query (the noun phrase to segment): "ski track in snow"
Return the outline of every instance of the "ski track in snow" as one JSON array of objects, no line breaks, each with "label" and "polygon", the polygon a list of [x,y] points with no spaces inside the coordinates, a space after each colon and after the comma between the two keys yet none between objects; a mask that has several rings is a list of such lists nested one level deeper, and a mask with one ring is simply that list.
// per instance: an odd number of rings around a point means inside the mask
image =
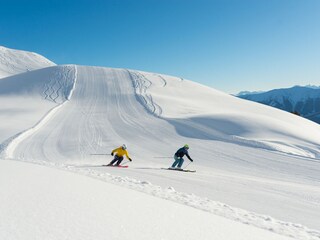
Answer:
[{"label": "ski track in snow", "polygon": [[[137,71],[119,70],[107,70],[103,68],[86,68],[66,66],[64,71],[65,75],[58,71],[43,88],[42,96],[46,100],[59,104],[54,108],[33,127],[14,136],[2,145],[4,158],[18,159],[64,169],[130,188],[162,198],[177,202],[234,220],[298,239],[309,240],[320,239],[320,233],[298,224],[279,221],[270,217],[232,207],[228,205],[194,195],[176,191],[173,187],[165,188],[152,184],[148,181],[141,181],[128,177],[115,176],[107,173],[103,173],[87,168],[78,168],[61,162],[84,161],[88,160],[88,154],[111,148],[117,143],[122,143],[129,139],[133,139],[130,143],[131,149],[141,152],[140,159],[144,159],[156,154],[161,154],[160,149],[164,149],[171,145],[172,139],[183,138],[175,132],[170,124],[161,118],[162,110],[160,106],[154,103],[151,95],[146,92],[153,84],[143,74]],[[131,131],[115,127],[119,122]],[[163,82],[163,88],[168,84],[164,78],[159,77]],[[130,78],[132,82],[120,80],[124,77]],[[73,81],[66,82],[67,79],[73,79]],[[162,126],[161,133],[157,129]],[[137,106],[136,99],[141,104]],[[96,77],[94,82],[92,76]]]},{"label": "ski track in snow", "polygon": [[[152,97],[151,95],[147,93],[148,88],[150,88],[152,84],[152,82],[146,78],[143,74],[137,71],[128,71],[133,81],[134,88],[136,89],[137,94],[139,102],[150,112],[156,116],[161,116],[162,112],[162,110],[160,106],[154,102]],[[165,79],[161,78],[164,82],[165,87],[166,83]]]},{"label": "ski track in snow", "polygon": [[49,77],[49,81],[44,85],[43,95],[44,99],[60,104],[70,99],[72,93],[76,83],[76,66],[63,66],[63,70],[61,71],[55,71],[52,76]]},{"label": "ski track in snow", "polygon": [[[55,113],[64,106],[71,97],[74,88],[76,83],[77,70],[76,66],[63,66],[61,71],[55,71],[53,75],[49,77],[49,81],[44,84],[43,98],[52,102],[59,104],[53,108],[39,121],[34,126],[19,133],[13,136],[4,142],[0,146],[0,157],[5,158],[12,158],[15,150],[19,143],[23,141],[33,134],[46,124]],[[66,92],[60,92],[63,88]],[[72,85],[72,87],[69,86]]]},{"label": "ski track in snow", "polygon": [[163,86],[161,87],[166,87],[167,83],[166,79],[162,76],[158,74],[155,74],[155,76],[156,76],[162,80],[163,82]]}]

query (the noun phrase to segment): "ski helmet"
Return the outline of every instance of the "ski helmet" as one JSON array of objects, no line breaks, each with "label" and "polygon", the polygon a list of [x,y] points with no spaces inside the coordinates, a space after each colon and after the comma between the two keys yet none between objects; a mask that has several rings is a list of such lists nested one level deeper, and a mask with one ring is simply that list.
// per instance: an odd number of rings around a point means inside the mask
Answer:
[{"label": "ski helmet", "polygon": [[186,145],[185,143],[184,148],[189,149],[189,145],[187,143]]},{"label": "ski helmet", "polygon": [[128,149],[127,148],[127,147],[124,143],[122,146],[123,151],[124,150]]}]

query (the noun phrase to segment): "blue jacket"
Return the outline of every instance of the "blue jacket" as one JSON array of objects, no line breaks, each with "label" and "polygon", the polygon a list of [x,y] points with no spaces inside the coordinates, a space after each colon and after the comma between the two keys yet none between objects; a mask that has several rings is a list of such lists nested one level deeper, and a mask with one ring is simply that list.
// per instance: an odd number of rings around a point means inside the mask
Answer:
[{"label": "blue jacket", "polygon": [[189,157],[188,150],[185,148],[183,147],[179,149],[175,154],[175,156],[179,157],[180,158],[184,157],[185,154],[189,160],[193,161],[190,156]]}]

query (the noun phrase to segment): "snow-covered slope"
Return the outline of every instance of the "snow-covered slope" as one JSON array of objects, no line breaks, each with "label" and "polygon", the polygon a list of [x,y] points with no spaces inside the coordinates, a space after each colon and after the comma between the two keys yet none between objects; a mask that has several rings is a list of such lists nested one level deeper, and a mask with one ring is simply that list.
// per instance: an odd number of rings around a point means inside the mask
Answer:
[{"label": "snow-covered slope", "polygon": [[315,122],[320,123],[320,88],[315,86],[304,86],[306,87],[299,86],[295,86],[295,87],[283,89],[277,89],[262,93],[246,94],[239,96],[241,98],[261,103],[284,110],[288,112],[295,112],[308,119]]},{"label": "snow-covered slope", "polygon": [[36,53],[18,50],[6,48],[7,47],[0,46],[0,79],[6,77],[17,74],[29,71],[47,67],[56,65],[56,64],[42,56]]},{"label": "snow-covered slope", "polygon": [[50,116],[50,112],[55,109],[68,99],[70,98],[75,83],[76,69],[74,66],[55,66],[53,67],[46,68],[4,78],[0,82],[0,114],[0,141],[2,145],[0,143],[0,150],[4,148],[11,139],[15,139],[28,129],[33,129],[42,118]]},{"label": "snow-covered slope", "polygon": [[135,72],[132,74],[139,95],[142,99],[141,101],[151,112],[164,118],[174,126],[177,132],[181,135],[194,138],[213,140],[219,140],[268,149],[294,154],[311,157],[320,157],[320,140],[318,136],[320,130],[320,126],[306,120],[278,110],[240,99],[193,82],[176,78],[149,73],[143,73]]},{"label": "snow-covered slope", "polygon": [[[109,173],[111,179],[119,179],[117,183],[131,189],[135,182],[128,179],[138,179],[144,185],[159,186],[154,188],[144,188],[143,192],[159,197],[167,194],[162,192],[158,196],[157,189],[170,187],[181,193],[180,204],[208,208],[212,214],[217,214],[212,206],[217,201],[225,203],[225,208],[234,213],[224,217],[252,225],[256,221],[251,217],[260,214],[272,216],[258,219],[271,224],[257,224],[261,229],[265,226],[278,234],[293,235],[298,239],[317,239],[319,232],[310,230],[302,225],[319,230],[320,206],[319,176],[320,140],[320,126],[304,119],[270,107],[240,99],[190,81],[170,76],[131,70],[78,66],[62,66],[39,70],[4,79],[0,83],[0,108],[0,118],[17,120],[0,129],[6,136],[2,137],[1,154],[2,158],[13,159],[63,166],[66,170],[75,169],[96,176],[104,176]],[[197,170],[196,174],[165,171],[160,168],[170,166],[174,152],[185,143],[190,144],[190,153],[195,161],[191,167]],[[111,156],[97,155],[108,153],[123,143],[127,143],[133,161],[128,169],[121,169],[100,168],[101,164],[111,160]],[[35,113],[29,119],[29,125],[21,121],[33,108],[37,101],[43,108],[35,107]],[[237,217],[239,211],[234,211],[229,205],[257,213],[256,215],[247,214]],[[275,226],[282,221],[289,229],[283,230]],[[30,101],[22,101],[26,96]]]},{"label": "snow-covered slope", "polygon": [[[219,239],[238,240],[288,240],[292,239],[261,229],[179,204],[143,194],[129,189],[116,187],[115,185],[75,174],[34,165],[3,160],[0,164],[0,239],[11,240],[42,239],[104,240],[109,239],[134,240],[138,239],[143,240],[181,239],[188,240],[200,239],[205,240]],[[12,177],[12,172],[15,172],[15,178]]]},{"label": "snow-covered slope", "polygon": [[[162,137],[175,139],[182,137],[192,140],[215,140],[247,146],[273,150],[296,155],[316,158],[320,157],[319,141],[320,126],[304,119],[282,111],[262,105],[240,99],[193,82],[172,77],[150,74],[134,71],[88,67],[77,67],[79,80],[75,87],[75,95],[62,112],[55,115],[55,120],[49,122],[56,125],[51,127],[63,131],[83,119],[83,123],[85,126],[88,116],[92,122],[91,127],[95,130],[97,121],[104,120],[103,128],[108,134],[99,133],[91,137],[92,131],[80,131],[76,129],[74,134],[85,135],[85,141],[91,141],[99,143],[108,139],[115,142],[115,137],[122,141],[138,140],[153,139],[158,142]],[[70,78],[65,75],[70,73],[70,69],[61,74],[58,70],[56,79],[49,76],[46,80],[38,83],[41,78],[25,75],[2,81],[1,94],[5,96],[12,96],[11,88],[19,94],[22,90],[15,89],[16,85],[24,86],[22,89],[33,99],[40,98],[49,102],[64,101],[58,99],[63,95],[65,100],[75,82],[75,76]],[[70,154],[79,160],[79,153],[87,154],[88,150],[76,150],[71,148],[65,160],[70,160]],[[85,144],[87,148],[91,146],[94,153],[99,145]],[[154,143],[150,144],[146,143],[153,154]],[[68,153],[63,149],[59,158],[59,160]],[[23,79],[33,79],[26,84],[22,85]],[[41,139],[38,135],[33,139]],[[50,150],[55,146],[50,144]],[[63,82],[57,81],[64,78]],[[71,116],[66,118],[67,113]],[[158,132],[161,126],[162,131]],[[48,71],[44,69],[44,74]],[[37,134],[42,134],[40,130]]]}]

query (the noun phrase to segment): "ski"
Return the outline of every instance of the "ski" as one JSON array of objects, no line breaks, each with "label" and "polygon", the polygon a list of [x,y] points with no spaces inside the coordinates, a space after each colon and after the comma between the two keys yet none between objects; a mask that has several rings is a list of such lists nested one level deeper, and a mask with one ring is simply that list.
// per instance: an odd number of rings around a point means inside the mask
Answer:
[{"label": "ski", "polygon": [[101,165],[105,167],[109,167],[122,168],[128,168],[128,166],[126,165],[121,165],[117,166],[113,165]]},{"label": "ski", "polygon": [[178,171],[185,172],[196,172],[196,170],[181,169],[177,168],[163,168],[161,169],[168,170]]}]

